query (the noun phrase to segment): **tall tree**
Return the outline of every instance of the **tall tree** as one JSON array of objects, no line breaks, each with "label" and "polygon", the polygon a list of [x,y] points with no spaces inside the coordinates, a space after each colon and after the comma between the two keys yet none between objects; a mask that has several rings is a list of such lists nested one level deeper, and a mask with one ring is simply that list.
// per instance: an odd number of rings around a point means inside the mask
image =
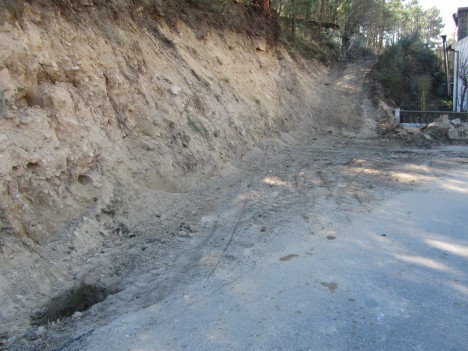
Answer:
[{"label": "tall tree", "polygon": [[426,11],[425,10],[423,22],[424,21],[423,29],[421,34],[424,41],[429,47],[435,47],[435,42],[439,42],[439,37],[442,31],[443,27],[443,22],[440,13],[439,9],[435,7],[432,7]]},{"label": "tall tree", "polygon": [[292,18],[292,39],[293,43],[295,42],[296,38],[296,34],[297,16],[297,7],[296,0],[291,0]]}]

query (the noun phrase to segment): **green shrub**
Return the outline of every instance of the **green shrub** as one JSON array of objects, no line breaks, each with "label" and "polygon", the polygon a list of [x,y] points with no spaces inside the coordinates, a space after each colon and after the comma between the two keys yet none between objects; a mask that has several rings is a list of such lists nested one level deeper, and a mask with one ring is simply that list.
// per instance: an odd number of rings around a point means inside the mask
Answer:
[{"label": "green shrub", "polygon": [[452,110],[453,108],[453,100],[450,98],[446,98],[441,100],[441,104],[444,108]]},{"label": "green shrub", "polygon": [[[427,91],[428,79],[425,79],[424,92],[421,91],[422,83],[421,77],[431,78],[437,70],[435,53],[430,49],[415,34],[407,37],[404,37],[394,44],[386,48],[379,58],[376,68],[378,78],[384,87],[386,96],[393,99],[397,105],[405,104],[409,107],[413,107],[425,105],[421,100],[417,103],[418,86],[420,94],[425,94],[424,101],[427,101],[427,97],[432,87]],[[421,81],[417,84],[417,80]]]}]

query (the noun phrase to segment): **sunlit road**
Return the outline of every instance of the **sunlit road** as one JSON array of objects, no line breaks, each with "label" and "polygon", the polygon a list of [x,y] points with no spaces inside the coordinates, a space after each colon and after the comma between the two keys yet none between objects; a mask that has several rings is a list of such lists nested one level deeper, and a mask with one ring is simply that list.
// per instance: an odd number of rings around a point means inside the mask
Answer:
[{"label": "sunlit road", "polygon": [[[353,216],[348,225],[341,226],[326,235],[313,235],[292,220],[275,229],[279,235],[271,251],[259,255],[253,267],[235,267],[236,261],[220,266],[215,274],[204,280],[199,280],[160,303],[134,313],[120,317],[110,324],[96,330],[69,346],[69,350],[319,350],[468,350],[468,168],[455,170],[446,178],[435,178],[417,191],[403,193],[378,205],[374,210]],[[227,277],[235,268],[242,271],[232,279]]]}]

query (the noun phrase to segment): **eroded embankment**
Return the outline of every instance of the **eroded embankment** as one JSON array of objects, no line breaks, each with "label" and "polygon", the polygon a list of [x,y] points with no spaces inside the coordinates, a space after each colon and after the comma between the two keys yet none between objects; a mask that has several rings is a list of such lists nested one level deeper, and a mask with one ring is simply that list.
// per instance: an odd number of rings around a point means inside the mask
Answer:
[{"label": "eroded embankment", "polygon": [[130,189],[155,188],[171,191],[184,191],[193,183],[212,174],[225,162],[253,147],[260,139],[293,128],[313,102],[311,85],[324,70],[320,65],[310,62],[299,67],[282,48],[268,43],[261,33],[256,37],[210,28],[195,31],[180,20],[168,26],[164,18],[145,8],[119,4],[114,7],[82,6],[66,12],[52,6],[25,6],[19,19],[4,13],[6,20],[1,27],[0,85],[2,93],[1,146],[1,194],[3,230],[41,242],[94,203],[100,208],[108,207],[118,194]]},{"label": "eroded embankment", "polygon": [[[54,5],[43,1],[22,4],[21,9],[1,8],[0,45],[0,206],[1,228],[0,323],[8,328],[26,322],[25,312],[45,302],[77,277],[70,274],[73,264],[64,265],[61,256],[98,246],[106,235],[131,234],[121,221],[98,231],[100,220],[118,215],[123,218],[129,217],[128,202],[150,189],[171,192],[180,192],[215,173],[223,164],[253,148],[260,140],[293,129],[302,118],[310,118],[310,110],[316,103],[317,83],[326,71],[319,63],[293,60],[285,49],[274,43],[259,29],[256,35],[216,29],[208,24],[171,19],[170,24],[164,14],[167,6],[161,1],[137,7],[117,0],[99,6],[86,1],[72,7]],[[69,242],[45,247],[66,229],[70,232]],[[94,224],[86,232],[74,230],[91,216]],[[239,15],[248,10],[237,4]]]}]

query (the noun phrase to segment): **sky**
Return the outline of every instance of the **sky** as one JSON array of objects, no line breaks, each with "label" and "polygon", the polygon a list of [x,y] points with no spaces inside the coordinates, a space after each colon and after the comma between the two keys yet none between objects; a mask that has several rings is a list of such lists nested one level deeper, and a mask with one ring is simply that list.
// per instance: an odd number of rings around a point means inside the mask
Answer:
[{"label": "sky", "polygon": [[452,14],[457,12],[458,7],[468,7],[468,0],[420,0],[418,1],[422,6],[423,8],[427,9],[434,6],[440,10],[441,16],[445,25],[445,30],[443,30],[442,34],[446,34],[450,38],[456,30],[456,27],[452,17]]}]

